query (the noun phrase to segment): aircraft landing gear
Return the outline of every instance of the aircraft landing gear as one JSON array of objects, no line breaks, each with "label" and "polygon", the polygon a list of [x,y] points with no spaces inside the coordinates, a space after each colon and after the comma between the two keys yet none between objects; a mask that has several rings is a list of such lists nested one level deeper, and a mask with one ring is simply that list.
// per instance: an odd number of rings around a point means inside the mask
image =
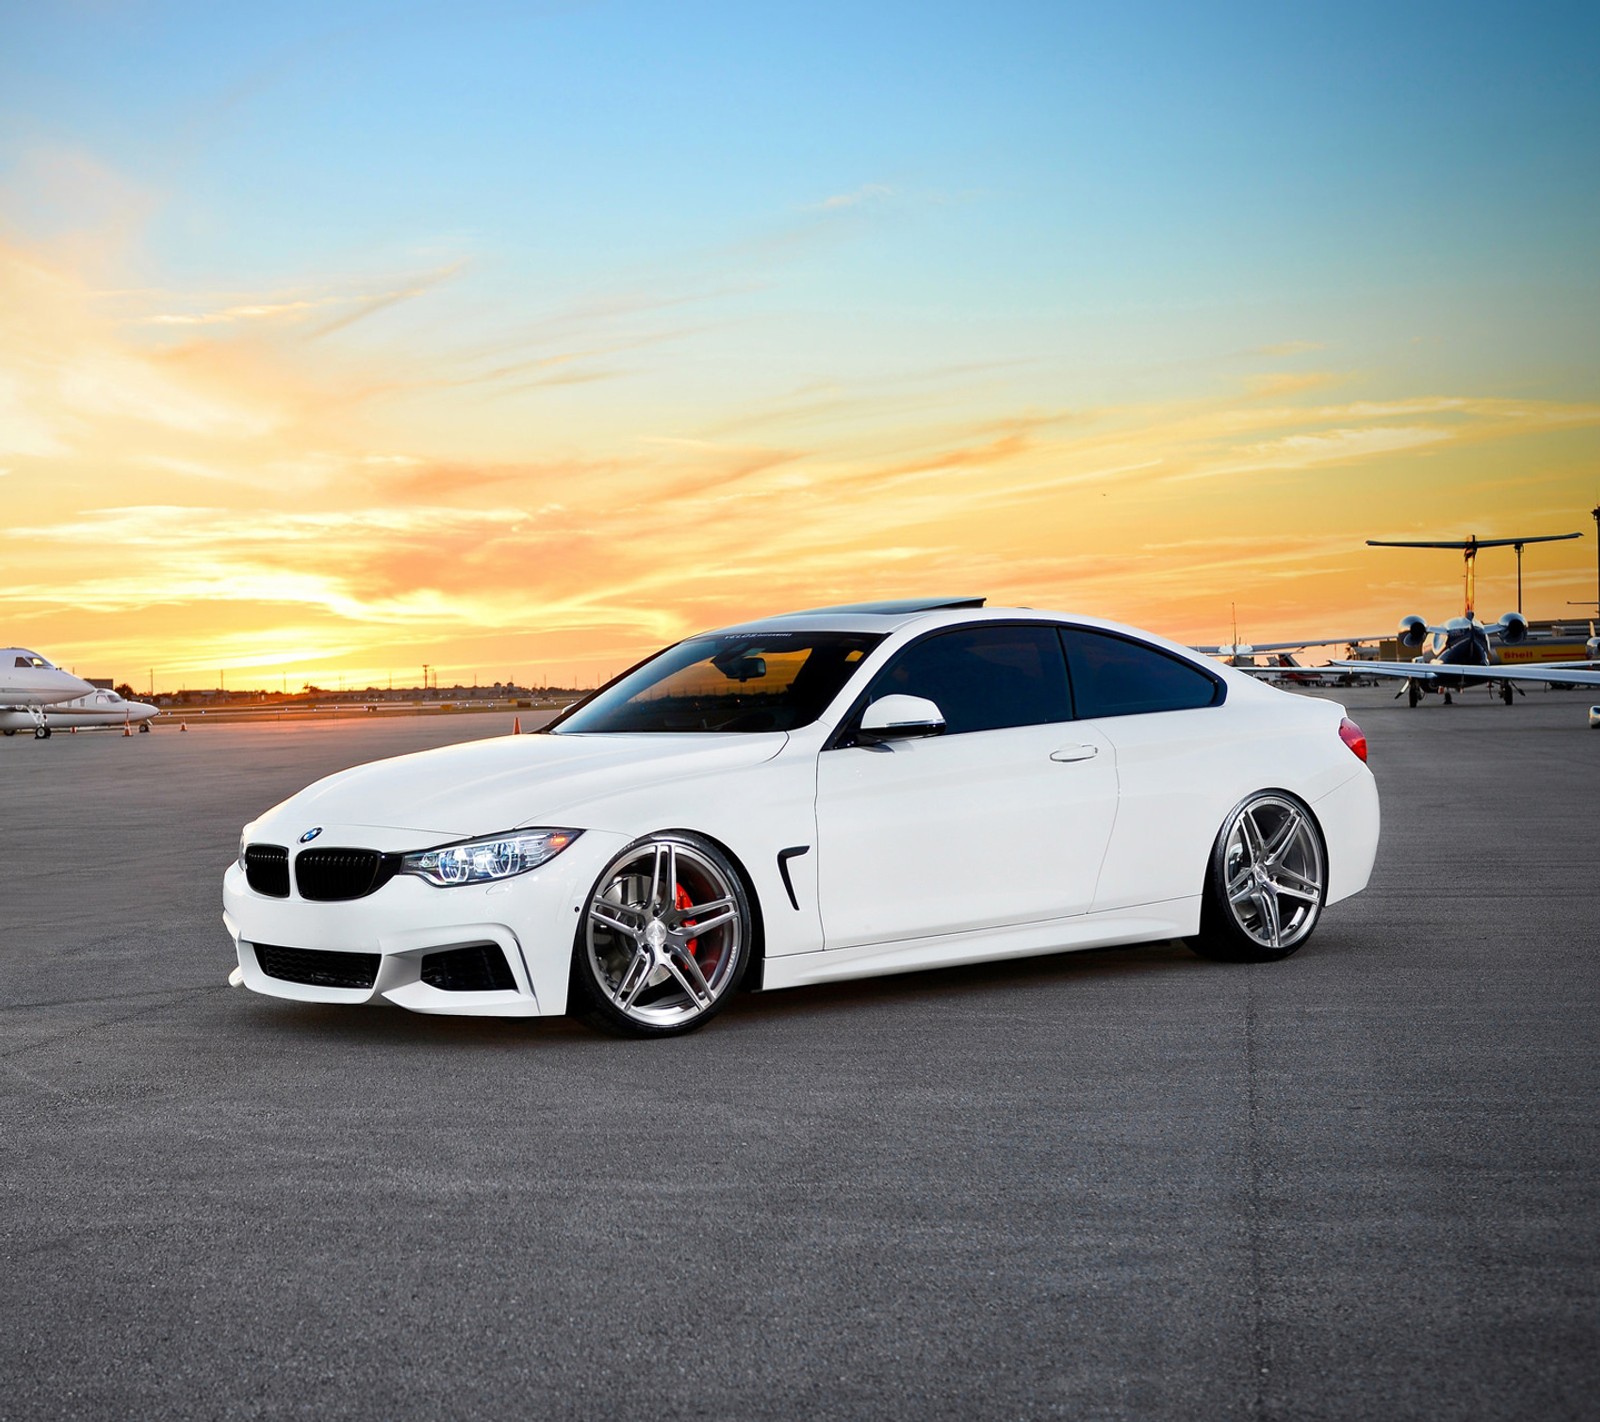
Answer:
[{"label": "aircraft landing gear", "polygon": [[150,726],[147,720],[146,722],[141,722],[139,726],[139,732],[143,734],[148,734],[150,731]]},{"label": "aircraft landing gear", "polygon": [[1501,684],[1501,698],[1504,704],[1508,706],[1512,704],[1513,700],[1513,694],[1511,685],[1508,681]]},{"label": "aircraft landing gear", "polygon": [[1407,692],[1408,706],[1413,709],[1419,704],[1421,697],[1421,693],[1420,689],[1414,681],[1407,684]]},{"label": "aircraft landing gear", "polygon": [[47,739],[51,737],[52,731],[48,725],[41,724],[35,727],[34,735],[36,739]]},{"label": "aircraft landing gear", "polygon": [[1443,705],[1454,705],[1453,700],[1452,693],[1447,690],[1443,692]]}]

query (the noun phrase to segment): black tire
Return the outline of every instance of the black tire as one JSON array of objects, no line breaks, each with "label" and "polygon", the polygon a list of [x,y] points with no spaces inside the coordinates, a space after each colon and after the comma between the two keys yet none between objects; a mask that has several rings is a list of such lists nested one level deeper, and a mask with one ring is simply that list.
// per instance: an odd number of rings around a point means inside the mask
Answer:
[{"label": "black tire", "polygon": [[1246,798],[1229,814],[1217,836],[1207,868],[1199,934],[1190,945],[1199,956],[1224,962],[1267,962],[1289,957],[1309,939],[1321,915],[1327,892],[1326,848],[1319,828],[1308,806],[1283,791],[1260,791]]},{"label": "black tire", "polygon": [[45,725],[41,725],[36,727],[34,734],[36,739],[47,739],[51,737],[52,731],[50,727]]},{"label": "black tire", "polygon": [[606,866],[588,894],[574,940],[568,1010],[594,1025],[618,1034],[640,1037],[674,1036],[698,1028],[721,1010],[738,986],[752,953],[753,917],[740,873],[717,847],[694,833],[671,831],[648,836],[629,846]]},{"label": "black tire", "polygon": [[1420,689],[1415,682],[1408,682],[1407,687],[1407,692],[1408,706],[1414,709],[1420,701],[1421,697],[1421,693]]}]

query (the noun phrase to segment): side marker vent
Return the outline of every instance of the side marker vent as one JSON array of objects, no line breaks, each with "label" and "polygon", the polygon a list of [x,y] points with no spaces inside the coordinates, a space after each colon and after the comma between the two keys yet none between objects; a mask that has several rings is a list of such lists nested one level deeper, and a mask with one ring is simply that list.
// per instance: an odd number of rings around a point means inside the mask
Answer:
[{"label": "side marker vent", "polygon": [[424,982],[442,991],[469,992],[514,989],[516,985],[501,948],[492,944],[477,944],[426,954],[422,960],[420,976]]}]

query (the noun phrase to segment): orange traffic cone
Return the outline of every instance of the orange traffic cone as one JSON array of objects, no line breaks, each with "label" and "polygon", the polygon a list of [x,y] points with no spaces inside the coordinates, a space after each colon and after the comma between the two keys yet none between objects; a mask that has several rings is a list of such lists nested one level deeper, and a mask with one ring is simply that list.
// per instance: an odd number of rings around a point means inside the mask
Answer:
[{"label": "orange traffic cone", "polygon": [[131,724],[125,720],[124,731],[123,733],[125,737],[132,735]]},{"label": "orange traffic cone", "polygon": [[520,717],[514,717],[514,721],[512,735],[521,735],[520,724]]}]

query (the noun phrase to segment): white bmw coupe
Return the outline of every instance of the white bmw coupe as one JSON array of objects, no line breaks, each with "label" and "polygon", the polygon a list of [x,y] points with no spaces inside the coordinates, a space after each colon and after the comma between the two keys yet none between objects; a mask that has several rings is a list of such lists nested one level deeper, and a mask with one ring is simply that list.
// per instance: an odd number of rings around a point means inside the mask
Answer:
[{"label": "white bmw coupe", "polygon": [[740,986],[759,990],[987,960],[1182,937],[1211,959],[1283,959],[1308,940],[1325,907],[1366,886],[1377,846],[1380,808],[1362,734],[1336,704],[1285,693],[1151,634],[1101,620],[954,600],[862,604],[786,615],[694,636],[660,652],[565,712],[540,734],[494,738],[368,764],[323,779],[248,824],[224,884],[225,923],[238,951],[237,979],[261,994],[320,1003],[390,1002],[419,1012],[531,1016],[574,1012],[611,1029],[649,1037],[684,1032],[714,1016]]}]

